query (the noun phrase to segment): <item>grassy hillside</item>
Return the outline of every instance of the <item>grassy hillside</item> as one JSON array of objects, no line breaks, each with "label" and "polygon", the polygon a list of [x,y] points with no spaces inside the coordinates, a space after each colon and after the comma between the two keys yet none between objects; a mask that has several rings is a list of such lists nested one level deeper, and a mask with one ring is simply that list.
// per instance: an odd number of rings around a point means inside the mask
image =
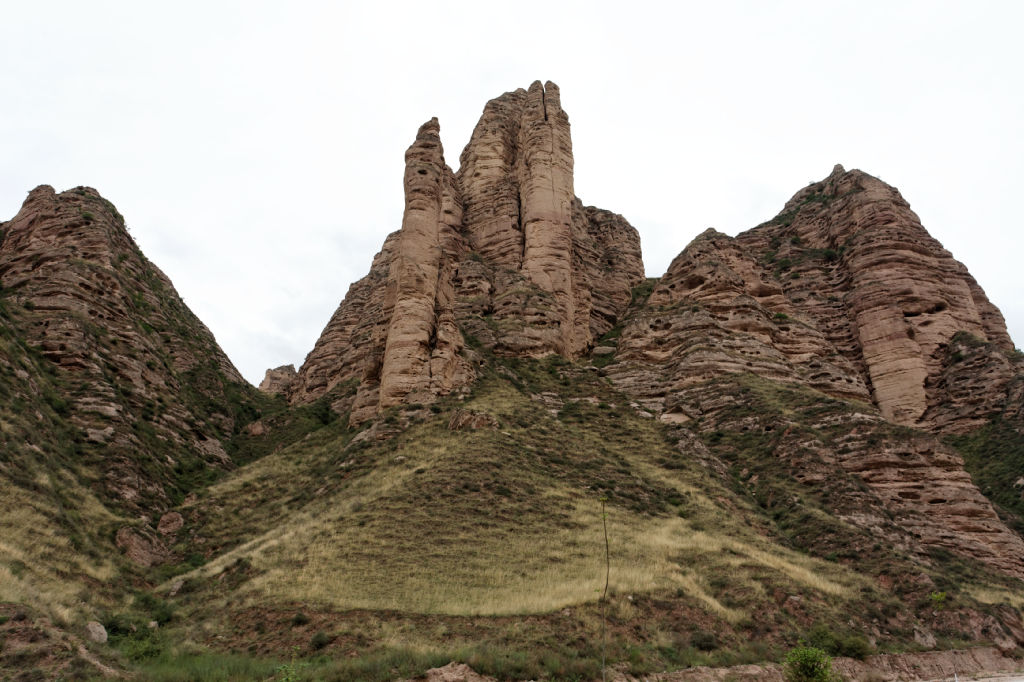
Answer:
[{"label": "grassy hillside", "polygon": [[[965,624],[1021,607],[1019,585],[949,553],[931,556],[876,549],[878,540],[842,519],[849,505],[872,505],[871,494],[854,476],[840,476],[816,486],[804,479],[808,461],[784,460],[772,441],[728,425],[737,418],[783,419],[810,435],[829,414],[866,408],[741,374],[702,387],[710,399],[727,394],[747,396],[709,422],[685,432],[647,418],[590,366],[554,358],[536,361],[489,358],[469,399],[391,412],[358,433],[312,406],[279,425],[297,439],[215,483],[179,509],[186,519],[188,562],[152,572],[155,598],[130,605],[111,618],[150,619],[158,606],[173,614],[159,635],[118,639],[127,663],[162,676],[172,666],[282,665],[309,679],[389,679],[454,659],[507,679],[587,679],[599,673],[601,655],[638,673],[701,663],[730,663],[771,659],[804,639],[840,654],[920,648],[915,630],[935,632],[938,646],[962,646],[988,639]],[[606,568],[610,579],[610,597],[602,599]],[[604,521],[608,531],[609,563],[605,563]]]}]

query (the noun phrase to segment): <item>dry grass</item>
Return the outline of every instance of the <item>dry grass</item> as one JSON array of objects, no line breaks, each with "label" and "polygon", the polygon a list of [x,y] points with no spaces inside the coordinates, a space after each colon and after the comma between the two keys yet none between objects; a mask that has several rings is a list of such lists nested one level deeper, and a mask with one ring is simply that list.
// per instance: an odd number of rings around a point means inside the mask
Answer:
[{"label": "dry grass", "polygon": [[[851,597],[861,581],[852,571],[781,548],[748,528],[738,510],[722,508],[723,490],[693,463],[669,470],[656,462],[680,457],[654,424],[623,409],[617,412],[590,407],[580,426],[560,419],[503,382],[487,383],[465,407],[490,412],[502,423],[498,431],[452,432],[445,429],[446,415],[414,427],[395,440],[345,451],[345,440],[326,433],[255,463],[212,489],[204,504],[218,509],[206,532],[248,525],[250,539],[190,574],[201,584],[217,584],[216,576],[245,558],[254,572],[230,597],[231,606],[300,602],[341,610],[362,609],[457,615],[502,615],[544,613],[596,600],[603,586],[604,562],[599,497],[611,494],[608,510],[612,549],[611,588],[619,594],[674,594],[690,599],[718,617],[735,624],[750,615],[748,605],[725,604],[711,585],[721,574],[756,599],[768,598],[761,579],[769,574],[774,582],[840,600]],[[688,520],[680,517],[664,499],[686,500]],[[323,472],[320,478],[309,476],[310,468]]]},{"label": "dry grass", "polygon": [[1012,591],[1008,589],[995,587],[975,585],[971,585],[966,587],[968,594],[980,603],[993,605],[1008,604],[1016,609],[1020,609],[1024,608],[1024,591]]},{"label": "dry grass", "polygon": [[[91,585],[111,580],[118,570],[109,559],[92,557],[75,547],[67,535],[54,520],[57,512],[45,496],[32,494],[0,478],[0,499],[4,500],[5,509],[0,521],[0,601],[28,604],[46,613],[60,623],[74,622],[78,615],[90,608],[87,604]],[[115,519],[87,490],[80,488],[74,491],[80,505],[78,509],[84,524],[100,525]]]}]

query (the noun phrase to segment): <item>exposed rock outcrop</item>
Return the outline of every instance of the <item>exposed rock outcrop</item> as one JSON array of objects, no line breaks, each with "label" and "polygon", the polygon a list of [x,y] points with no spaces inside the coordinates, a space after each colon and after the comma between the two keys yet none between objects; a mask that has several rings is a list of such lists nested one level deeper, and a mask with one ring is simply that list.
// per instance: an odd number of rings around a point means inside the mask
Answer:
[{"label": "exposed rock outcrop", "polygon": [[288,394],[295,382],[297,373],[294,365],[289,364],[266,370],[265,376],[259,385],[259,390],[269,394]]},{"label": "exposed rock outcrop", "polygon": [[[630,313],[606,375],[666,423],[683,424],[700,421],[700,429],[749,430],[749,423],[719,424],[713,415],[724,406],[737,404],[735,396],[716,396],[712,383],[719,376],[749,373],[778,382],[814,388],[825,396],[874,404],[858,417],[835,417],[847,426],[843,440],[814,447],[828,463],[865,481],[886,511],[900,518],[900,533],[911,533],[915,540],[889,538],[895,545],[939,547],[975,557],[1009,573],[1024,577],[1024,541],[1006,527],[963,469],[963,462],[952,448],[920,430],[885,439],[863,421],[888,422],[946,433],[972,429],[998,414],[1019,412],[1024,379],[1001,317],[965,269],[926,232],[897,190],[869,175],[837,166],[829,177],[798,192],[777,218],[735,238],[708,229],[675,259],[643,305]],[[849,520],[882,534],[876,519],[863,510]],[[795,453],[810,447],[804,441],[791,444]],[[801,477],[810,476],[808,462],[801,460]]]},{"label": "exposed rock outcrop", "polygon": [[466,386],[474,377],[472,353],[465,348],[469,339],[502,354],[536,357],[556,353],[569,357],[579,356],[616,323],[630,301],[630,290],[644,279],[638,233],[619,215],[585,206],[574,196],[572,149],[567,115],[561,108],[557,85],[534,83],[529,90],[516,90],[489,102],[461,158],[461,169],[454,175],[445,163],[436,119],[424,124],[406,155],[405,191],[406,207],[401,230],[388,237],[368,276],[352,286],[298,373],[291,400],[305,403],[333,391],[335,411],[349,411],[351,422],[365,421],[381,410],[398,404],[427,403]]},{"label": "exposed rock outcrop", "polygon": [[248,386],[217,344],[209,330],[188,309],[167,277],[141,254],[115,207],[91,188],[81,187],[58,194],[48,185],[31,191],[18,214],[4,225],[4,237],[0,249],[0,282],[7,304],[18,306],[16,335],[50,361],[67,392],[48,400],[79,429],[80,455],[96,459],[102,472],[101,488],[122,502],[142,507],[165,506],[176,466],[185,461],[221,468],[231,464],[219,440],[232,432],[235,418],[226,392],[244,396]]},{"label": "exposed rock outcrop", "polygon": [[[1002,317],[966,270],[929,235],[896,189],[862,172],[836,167],[829,177],[798,192],[775,219],[733,239],[709,229],[699,237],[674,261],[651,295],[647,306],[632,318],[619,343],[618,363],[608,371],[618,384],[644,400],[649,407],[672,415],[672,394],[686,383],[706,380],[718,372],[748,371],[773,379],[805,384],[833,396],[872,401],[887,419],[902,424],[949,432],[979,425],[1005,401],[1012,377],[1018,374],[1006,357],[1013,349]],[[948,348],[958,334],[992,345],[984,374],[969,382],[950,376]],[[990,397],[980,400],[967,394],[980,393]]]},{"label": "exposed rock outcrop", "polygon": [[[748,250],[765,257],[774,250],[774,264],[790,298],[815,327],[824,331],[839,352],[862,368],[862,376],[883,416],[897,423],[932,428],[939,426],[925,415],[929,404],[951,398],[928,394],[943,370],[944,350],[958,333],[967,333],[1008,352],[1014,350],[1003,319],[962,264],[929,235],[898,190],[861,171],[846,171],[838,165],[829,177],[798,192],[774,221],[737,238]],[[791,261],[788,270],[778,266],[782,258]],[[956,428],[951,422],[942,426]]]}]

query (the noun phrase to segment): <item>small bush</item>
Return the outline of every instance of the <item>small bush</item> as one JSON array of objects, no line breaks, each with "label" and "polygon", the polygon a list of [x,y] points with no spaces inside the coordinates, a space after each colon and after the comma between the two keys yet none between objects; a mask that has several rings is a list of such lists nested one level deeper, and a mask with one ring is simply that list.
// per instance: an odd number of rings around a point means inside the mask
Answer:
[{"label": "small bush", "polygon": [[783,661],[784,676],[787,682],[829,682],[833,679],[832,670],[832,659],[826,652],[815,647],[801,646],[788,651]]},{"label": "small bush", "polygon": [[141,592],[136,595],[136,604],[154,620],[159,624],[163,625],[171,621],[173,617],[173,609],[169,603],[150,593],[146,592]]},{"label": "small bush", "polygon": [[714,633],[703,631],[696,631],[691,636],[690,641],[692,646],[697,649],[703,651],[713,651],[719,647],[719,643]]},{"label": "small bush", "polygon": [[319,631],[311,638],[310,645],[313,650],[320,650],[327,646],[333,639],[323,631]]},{"label": "small bush", "polygon": [[310,622],[310,618],[307,615],[300,611],[298,612],[292,617],[291,622],[292,626],[302,626],[307,624]]},{"label": "small bush", "polygon": [[823,625],[817,625],[809,633],[806,640],[807,644],[834,656],[843,656],[861,660],[872,653],[872,647],[863,636],[856,634],[843,635],[832,632],[829,628]]}]

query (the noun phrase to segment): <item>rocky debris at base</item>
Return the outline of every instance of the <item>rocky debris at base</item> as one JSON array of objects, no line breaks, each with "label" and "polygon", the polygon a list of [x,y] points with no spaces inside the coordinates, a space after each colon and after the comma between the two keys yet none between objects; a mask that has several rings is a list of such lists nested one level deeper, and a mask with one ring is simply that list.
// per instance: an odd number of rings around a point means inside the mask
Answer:
[{"label": "rocky debris at base", "polygon": [[[875,682],[930,682],[953,679],[955,674],[961,680],[974,679],[1013,680],[1017,672],[1024,670],[1024,660],[1007,657],[994,647],[982,647],[973,649],[869,656],[863,661],[847,658],[833,659],[833,670],[847,680],[871,680]],[[784,682],[783,668],[779,664],[768,663],[757,665],[752,664],[718,668],[700,666],[678,671],[640,676],[632,676],[619,671],[609,671],[609,681],[619,682]],[[496,682],[495,678],[478,674],[465,664],[452,662],[442,667],[429,670],[421,676],[401,682]]]},{"label": "rocky debris at base", "polygon": [[425,672],[424,675],[408,680],[400,681],[403,682],[496,682],[495,678],[478,674],[465,664],[452,662],[442,667],[431,669]]},{"label": "rocky debris at base", "polygon": [[86,633],[89,640],[98,643],[104,643],[107,641],[108,637],[107,631],[103,625],[97,621],[89,621],[86,625]]},{"label": "rocky debris at base", "polygon": [[[996,647],[983,647],[975,649],[898,654],[885,654],[870,656],[862,661],[849,658],[837,658],[833,660],[833,670],[847,680],[871,680],[875,682],[908,682],[940,680],[953,680],[954,674],[962,680],[987,678],[996,675],[1024,670],[1024,659],[1016,659],[1005,656]],[[610,678],[615,682],[734,682],[784,682],[782,665],[772,664],[745,665],[722,668],[698,667],[679,671],[636,677],[619,673]]]}]

